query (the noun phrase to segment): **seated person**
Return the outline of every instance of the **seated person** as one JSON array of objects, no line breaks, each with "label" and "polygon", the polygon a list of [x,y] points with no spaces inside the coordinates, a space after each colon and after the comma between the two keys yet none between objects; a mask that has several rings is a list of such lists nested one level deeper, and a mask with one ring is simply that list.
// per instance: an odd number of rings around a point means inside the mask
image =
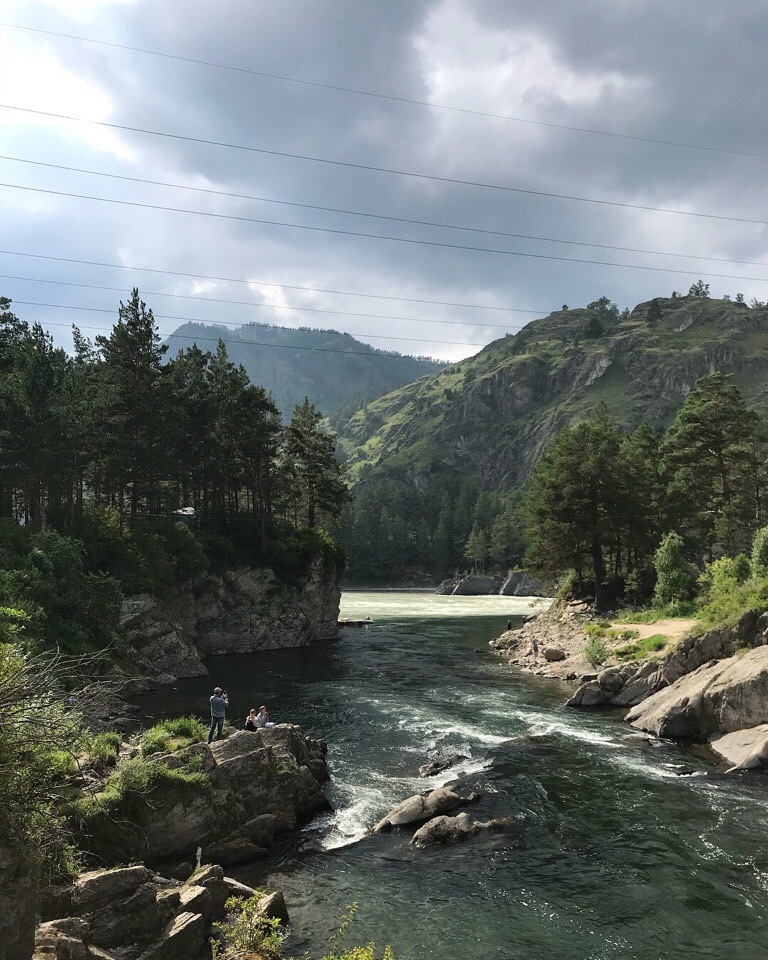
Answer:
[{"label": "seated person", "polygon": [[244,729],[253,731],[255,732],[258,728],[258,716],[255,708],[251,708],[245,722]]},{"label": "seated person", "polygon": [[274,726],[274,723],[269,720],[269,716],[267,712],[266,706],[262,705],[257,716],[255,721],[257,728],[265,728]]}]

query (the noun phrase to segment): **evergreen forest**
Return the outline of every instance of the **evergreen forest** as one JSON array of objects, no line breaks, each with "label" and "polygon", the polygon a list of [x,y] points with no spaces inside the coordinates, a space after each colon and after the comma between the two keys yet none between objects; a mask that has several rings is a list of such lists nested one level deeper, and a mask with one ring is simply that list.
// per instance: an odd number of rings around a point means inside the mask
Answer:
[{"label": "evergreen forest", "polygon": [[232,363],[222,341],[212,353],[192,345],[168,361],[152,314],[135,289],[126,303],[121,303],[113,330],[91,342],[74,329],[74,356],[57,347],[39,324],[29,325],[12,313],[9,299],[0,299],[0,609],[26,622],[28,633],[44,645],[78,653],[113,641],[123,594],[156,592],[194,573],[231,564],[269,565],[282,579],[292,582],[320,551],[344,562],[325,532],[334,528],[347,494],[331,436],[321,428],[321,413],[307,400],[297,405],[286,425],[267,391],[251,383],[243,368]]}]

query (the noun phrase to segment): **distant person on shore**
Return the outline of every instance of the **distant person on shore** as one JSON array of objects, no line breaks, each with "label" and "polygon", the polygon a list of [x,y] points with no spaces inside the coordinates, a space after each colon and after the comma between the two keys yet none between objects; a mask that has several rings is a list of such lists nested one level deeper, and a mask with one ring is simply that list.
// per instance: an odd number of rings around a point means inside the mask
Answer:
[{"label": "distant person on shore", "polygon": [[255,708],[251,708],[245,722],[244,729],[249,730],[255,732],[258,728],[258,716],[257,712]]},{"label": "distant person on shore", "polygon": [[507,622],[507,631],[510,631],[512,628],[512,621],[510,618]]},{"label": "distant person on shore", "polygon": [[211,722],[208,740],[209,745],[212,741],[214,736],[214,731],[216,731],[216,739],[219,740],[223,737],[223,726],[226,715],[226,710],[228,706],[228,694],[220,687],[216,687],[213,694],[210,698]]},{"label": "distant person on shore", "polygon": [[257,728],[261,729],[274,726],[274,723],[270,721],[266,706],[262,705],[259,709],[259,712],[256,717],[256,724]]}]

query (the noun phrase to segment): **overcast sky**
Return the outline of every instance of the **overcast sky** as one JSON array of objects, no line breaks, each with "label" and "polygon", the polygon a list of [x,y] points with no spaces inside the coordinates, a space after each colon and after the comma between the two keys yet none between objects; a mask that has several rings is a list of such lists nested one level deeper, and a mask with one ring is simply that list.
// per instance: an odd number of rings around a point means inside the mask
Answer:
[{"label": "overcast sky", "polygon": [[623,308],[706,280],[713,294],[768,300],[768,56],[768,2],[706,0],[220,0],[5,0],[0,29],[0,173],[2,197],[0,293],[12,298],[17,316],[47,325],[57,342],[69,348],[73,321],[90,337],[113,324],[120,301],[137,285],[165,336],[187,319],[234,324],[263,322],[344,330],[379,347],[455,360],[561,305],[582,306],[604,294]]}]

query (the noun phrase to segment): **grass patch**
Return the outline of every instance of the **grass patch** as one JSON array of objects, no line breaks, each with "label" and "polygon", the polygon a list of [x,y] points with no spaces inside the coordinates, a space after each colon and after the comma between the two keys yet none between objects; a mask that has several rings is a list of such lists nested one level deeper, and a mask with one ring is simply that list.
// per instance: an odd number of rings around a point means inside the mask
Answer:
[{"label": "grass patch", "polygon": [[195,717],[188,716],[163,721],[147,730],[140,738],[139,745],[142,758],[158,753],[164,753],[176,751],[193,743],[202,742],[207,739],[208,728]]},{"label": "grass patch", "polygon": [[655,634],[650,636],[625,645],[616,649],[615,654],[618,659],[625,662],[642,660],[664,649],[668,644],[668,638],[661,634]]},{"label": "grass patch", "polygon": [[106,862],[130,862],[134,860],[143,841],[143,825],[147,823],[158,803],[165,803],[175,797],[205,794],[212,788],[210,778],[200,770],[200,758],[190,758],[190,762],[171,770],[161,762],[150,762],[138,756],[120,762],[108,777],[101,793],[79,797],[67,805],[66,813],[79,848]]},{"label": "grass patch", "polygon": [[89,745],[88,750],[88,756],[93,766],[100,771],[113,766],[117,763],[121,742],[121,736],[115,732],[105,732],[97,735]]}]

